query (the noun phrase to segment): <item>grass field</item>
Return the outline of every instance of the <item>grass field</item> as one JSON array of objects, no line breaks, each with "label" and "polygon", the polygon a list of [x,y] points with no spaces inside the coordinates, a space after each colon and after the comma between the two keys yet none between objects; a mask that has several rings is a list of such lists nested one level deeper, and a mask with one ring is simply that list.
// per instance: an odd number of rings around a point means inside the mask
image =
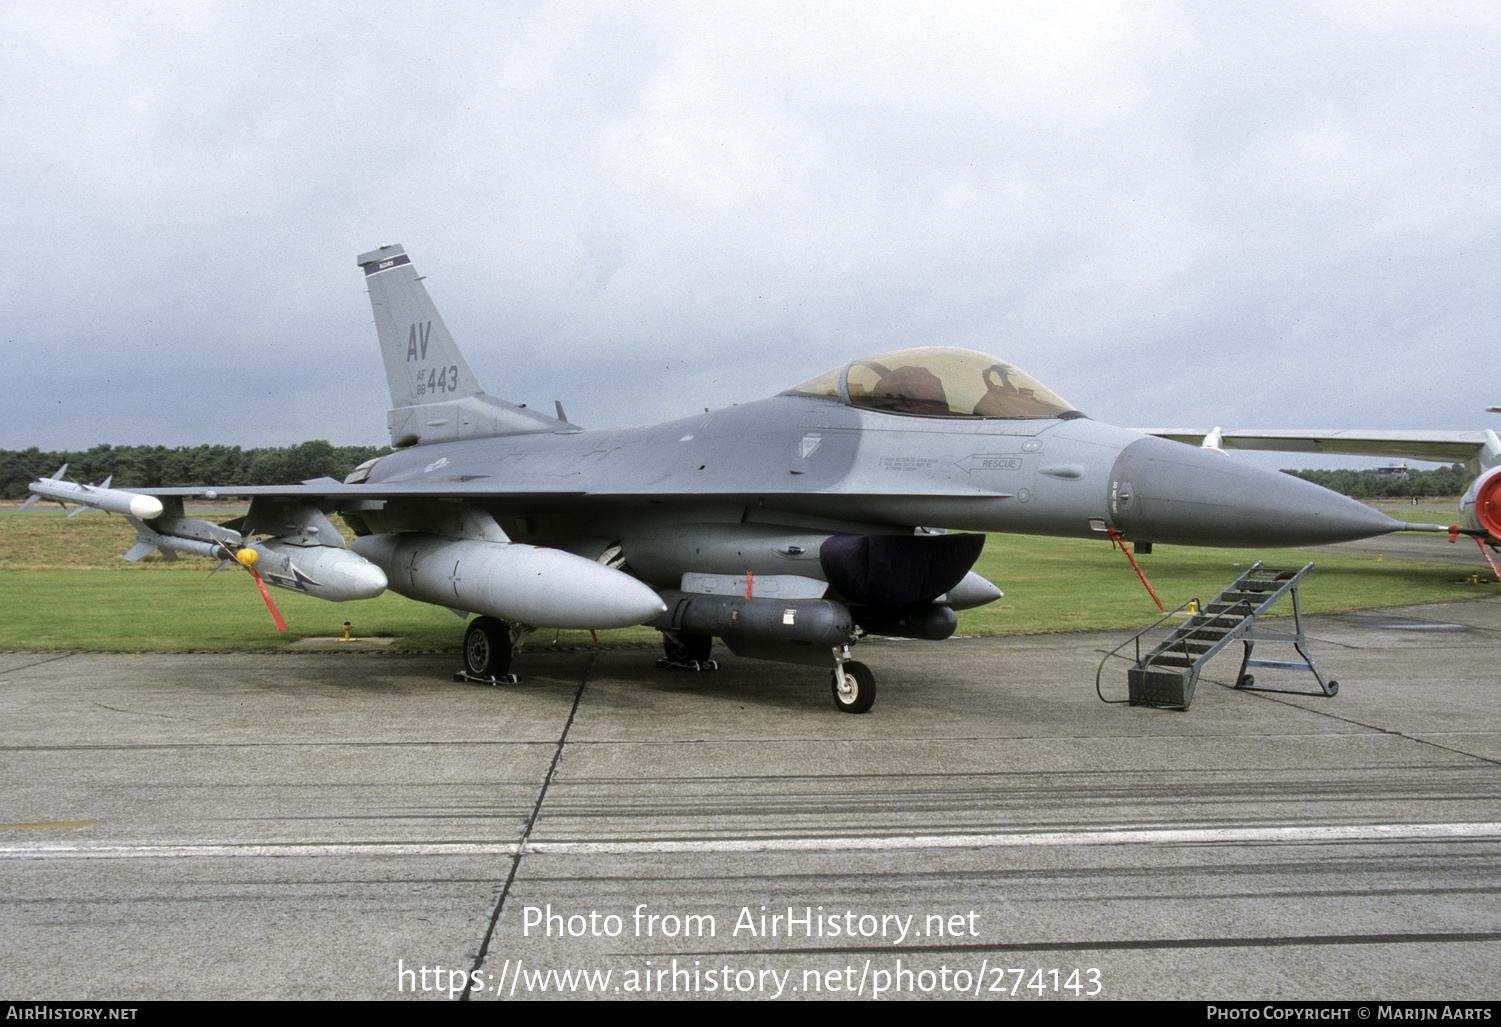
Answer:
[{"label": "grass field", "polygon": [[[210,578],[211,562],[188,556],[172,563],[157,556],[133,565],[119,560],[134,538],[124,519],[91,511],[70,519],[54,508],[11,509],[0,509],[0,649],[235,650],[274,648],[302,638],[340,636],[346,618],[360,637],[395,637],[398,649],[458,649],[463,623],[451,612],[390,594],[358,603],[332,604],[275,588],[272,592],[290,627],[285,634],[276,632],[248,574],[231,567]],[[976,570],[1007,592],[1001,601],[960,615],[961,634],[1025,633],[1142,627],[1158,617],[1157,609],[1122,554],[1103,541],[992,535]],[[1334,612],[1501,594],[1501,585],[1470,583],[1470,571],[1457,566],[1280,550],[1228,550],[1161,546],[1138,561],[1169,609],[1192,598],[1208,599],[1258,559],[1279,568],[1318,565],[1299,592],[1306,612]],[[1454,507],[1394,507],[1386,511],[1403,520],[1450,524]],[[656,644],[659,636],[648,628],[599,632],[601,644]],[[531,646],[590,644],[589,632],[546,631],[532,635]],[[244,511],[222,506],[190,515],[221,521]]]}]

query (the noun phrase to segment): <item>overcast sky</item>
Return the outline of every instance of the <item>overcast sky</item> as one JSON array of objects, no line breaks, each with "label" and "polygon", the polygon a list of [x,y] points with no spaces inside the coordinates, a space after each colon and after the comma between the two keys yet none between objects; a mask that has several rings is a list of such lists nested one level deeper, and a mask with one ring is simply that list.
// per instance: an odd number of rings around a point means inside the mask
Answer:
[{"label": "overcast sky", "polygon": [[585,427],[642,424],[765,396],[861,355],[917,344],[957,344],[989,351],[1022,366],[1094,418],[1133,426],[1497,428],[1501,260],[1501,5],[1478,3],[467,3],[80,3],[9,0],[0,7],[0,205],[10,254],[0,280],[6,387],[0,411],[0,447],[82,448],[99,443],[384,444],[388,399],[357,253],[402,242],[487,391],[549,410],[555,398]]}]

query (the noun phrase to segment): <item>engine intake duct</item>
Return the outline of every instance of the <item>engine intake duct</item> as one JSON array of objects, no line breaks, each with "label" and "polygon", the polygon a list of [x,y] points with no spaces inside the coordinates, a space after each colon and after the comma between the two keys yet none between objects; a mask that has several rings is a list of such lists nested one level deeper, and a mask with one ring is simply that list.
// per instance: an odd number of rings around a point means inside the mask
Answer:
[{"label": "engine intake duct", "polygon": [[1471,486],[1461,501],[1462,523],[1471,530],[1484,530],[1492,538],[1501,538],[1501,467],[1496,467],[1480,476]]}]

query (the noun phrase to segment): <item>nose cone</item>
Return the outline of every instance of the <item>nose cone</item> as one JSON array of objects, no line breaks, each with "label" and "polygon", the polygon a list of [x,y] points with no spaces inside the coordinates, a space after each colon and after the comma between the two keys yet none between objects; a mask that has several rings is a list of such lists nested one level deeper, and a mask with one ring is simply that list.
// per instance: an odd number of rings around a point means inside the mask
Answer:
[{"label": "nose cone", "polygon": [[1287,474],[1264,470],[1222,452],[1197,448],[1150,436],[1133,442],[1122,451],[1111,473],[1108,501],[1112,522],[1131,540],[1207,546],[1279,546],[1318,545],[1364,538],[1399,530],[1405,525],[1354,500]]},{"label": "nose cone", "polygon": [[129,510],[130,514],[140,520],[152,520],[161,516],[164,511],[163,503],[155,497],[144,495],[135,495],[129,499]]}]

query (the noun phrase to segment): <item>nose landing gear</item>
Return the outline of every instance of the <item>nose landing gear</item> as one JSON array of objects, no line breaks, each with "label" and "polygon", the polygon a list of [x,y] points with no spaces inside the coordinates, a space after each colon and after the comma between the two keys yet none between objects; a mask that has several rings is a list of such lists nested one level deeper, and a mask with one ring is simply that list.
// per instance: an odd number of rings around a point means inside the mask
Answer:
[{"label": "nose landing gear", "polygon": [[874,673],[864,664],[850,659],[850,647],[846,645],[834,649],[835,667],[831,673],[832,691],[836,708],[842,712],[860,714],[871,710],[876,692]]}]

